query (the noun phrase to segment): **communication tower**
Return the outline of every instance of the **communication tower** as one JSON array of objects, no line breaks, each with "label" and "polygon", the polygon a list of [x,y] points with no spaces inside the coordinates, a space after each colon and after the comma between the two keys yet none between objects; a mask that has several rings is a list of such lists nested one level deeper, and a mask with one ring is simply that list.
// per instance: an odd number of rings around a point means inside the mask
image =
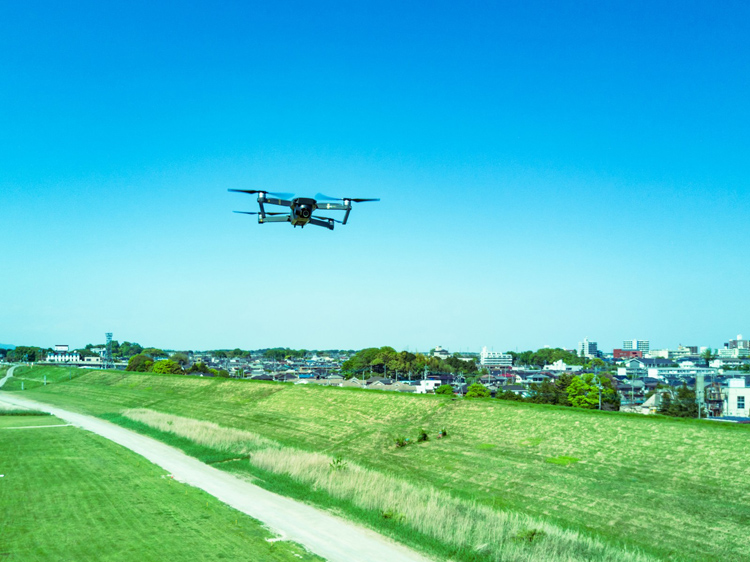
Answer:
[{"label": "communication tower", "polygon": [[103,365],[103,369],[114,369],[114,362],[112,356],[112,351],[111,347],[112,339],[113,334],[108,332],[104,335],[106,335],[106,345],[104,361]]}]

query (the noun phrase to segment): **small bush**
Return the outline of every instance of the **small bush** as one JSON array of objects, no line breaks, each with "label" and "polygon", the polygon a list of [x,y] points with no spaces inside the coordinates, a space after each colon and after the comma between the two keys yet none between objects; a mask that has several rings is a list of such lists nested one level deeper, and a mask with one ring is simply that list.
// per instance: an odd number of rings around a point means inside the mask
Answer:
[{"label": "small bush", "polygon": [[528,543],[532,543],[543,538],[546,534],[545,532],[539,529],[524,529],[518,533],[513,537],[516,541]]},{"label": "small bush", "polygon": [[397,448],[398,447],[403,447],[407,445],[409,441],[408,438],[407,438],[403,436],[399,436],[394,439]]},{"label": "small bush", "polygon": [[329,466],[332,471],[344,470],[347,466],[347,462],[340,457],[334,457],[330,462]]},{"label": "small bush", "polygon": [[418,430],[417,442],[426,442],[429,438],[427,432],[423,429]]},{"label": "small bush", "polygon": [[404,520],[404,516],[391,509],[381,511],[381,517],[384,519],[399,521]]}]

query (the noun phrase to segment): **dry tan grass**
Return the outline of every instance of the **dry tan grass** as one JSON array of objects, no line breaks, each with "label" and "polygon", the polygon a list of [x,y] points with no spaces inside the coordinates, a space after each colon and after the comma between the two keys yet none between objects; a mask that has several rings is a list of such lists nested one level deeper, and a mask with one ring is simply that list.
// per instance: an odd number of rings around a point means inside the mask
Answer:
[{"label": "dry tan grass", "polygon": [[260,448],[273,448],[278,446],[275,442],[248,431],[223,427],[214,423],[159,412],[147,409],[129,409],[121,413],[126,417],[162,431],[172,433],[178,436],[186,438],[196,443],[222,451],[233,452],[244,455]]},{"label": "dry tan grass", "polygon": [[286,475],[315,489],[324,489],[334,497],[351,502],[361,508],[377,512],[388,518],[394,518],[417,531],[451,546],[487,554],[499,560],[517,562],[539,562],[553,560],[563,562],[594,560],[606,562],[651,562],[651,558],[637,552],[614,547],[575,531],[567,530],[522,514],[495,510],[489,507],[455,497],[439,490],[419,487],[389,475],[348,462],[334,470],[332,456],[284,447],[251,432],[223,427],[214,423],[143,409],[132,409],[122,412],[125,416],[154,428],[180,436],[206,446],[239,454],[249,454],[251,463],[262,469]]},{"label": "dry tan grass", "polygon": [[457,498],[439,490],[421,488],[396,478],[349,463],[343,469],[335,470],[331,468],[332,458],[322,454],[305,452],[287,448],[259,450],[251,454],[250,461],[256,466],[273,472],[286,474],[315,488],[321,488],[338,498],[350,501],[359,507],[380,512],[385,517],[397,518],[413,529],[451,546],[484,552],[503,561],[525,562],[594,560],[612,562],[644,562],[654,559],[639,553],[610,546],[575,531],[569,531],[522,514],[498,511],[486,506]]}]

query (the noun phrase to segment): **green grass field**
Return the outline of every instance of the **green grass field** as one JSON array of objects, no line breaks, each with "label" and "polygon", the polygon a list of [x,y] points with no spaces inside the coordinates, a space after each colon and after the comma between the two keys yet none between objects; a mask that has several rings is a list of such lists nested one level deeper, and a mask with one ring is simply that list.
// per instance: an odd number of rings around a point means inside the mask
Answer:
[{"label": "green grass field", "polygon": [[40,561],[163,561],[230,560],[286,562],[304,560],[319,560],[296,545],[283,541],[268,543],[271,534],[256,521],[228,507],[207,494],[168,478],[164,471],[125,449],[93,434],[71,427],[48,427],[63,422],[51,416],[28,416],[0,415],[0,538],[0,560],[31,562]]},{"label": "green grass field", "polygon": [[2,388],[9,391],[16,390],[21,390],[22,384],[22,380],[24,389],[32,389],[38,387],[43,386],[46,378],[48,384],[59,382],[72,379],[86,373],[86,370],[74,367],[52,366],[35,367],[19,366],[15,368],[13,375],[5,384]]},{"label": "green grass field", "polygon": [[[491,400],[475,401],[346,389],[96,371],[71,376],[61,372],[56,383],[26,391],[24,395],[93,414],[117,414],[129,408],[142,408],[206,421],[255,433],[288,448],[340,457],[360,467],[427,490],[438,490],[496,511],[523,514],[546,523],[584,533],[616,548],[627,547],[666,560],[750,560],[750,491],[746,485],[750,480],[750,427],[737,425],[579,410]],[[401,434],[414,439],[422,427],[431,435],[427,442],[396,449],[392,440]],[[445,428],[449,436],[444,439],[435,439],[439,430]]]}]

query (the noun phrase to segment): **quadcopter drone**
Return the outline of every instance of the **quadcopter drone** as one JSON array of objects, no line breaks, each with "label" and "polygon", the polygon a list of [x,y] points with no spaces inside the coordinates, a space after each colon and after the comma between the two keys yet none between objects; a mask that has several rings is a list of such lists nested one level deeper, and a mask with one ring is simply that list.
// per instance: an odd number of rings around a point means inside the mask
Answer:
[{"label": "quadcopter drone", "polygon": [[[316,194],[314,198],[295,197],[290,193],[275,193],[259,190],[248,190],[230,189],[228,191],[252,194],[258,194],[257,200],[261,212],[233,211],[240,214],[258,215],[258,222],[262,224],[268,222],[289,222],[295,227],[299,226],[302,228],[308,224],[319,226],[333,230],[336,222],[345,225],[352,209],[352,203],[379,201],[375,198],[366,199],[360,198],[337,198],[329,197],[320,193]],[[316,210],[345,211],[343,220],[338,220],[333,218],[313,215]],[[289,207],[289,212],[267,212],[263,204],[268,204]]]}]

